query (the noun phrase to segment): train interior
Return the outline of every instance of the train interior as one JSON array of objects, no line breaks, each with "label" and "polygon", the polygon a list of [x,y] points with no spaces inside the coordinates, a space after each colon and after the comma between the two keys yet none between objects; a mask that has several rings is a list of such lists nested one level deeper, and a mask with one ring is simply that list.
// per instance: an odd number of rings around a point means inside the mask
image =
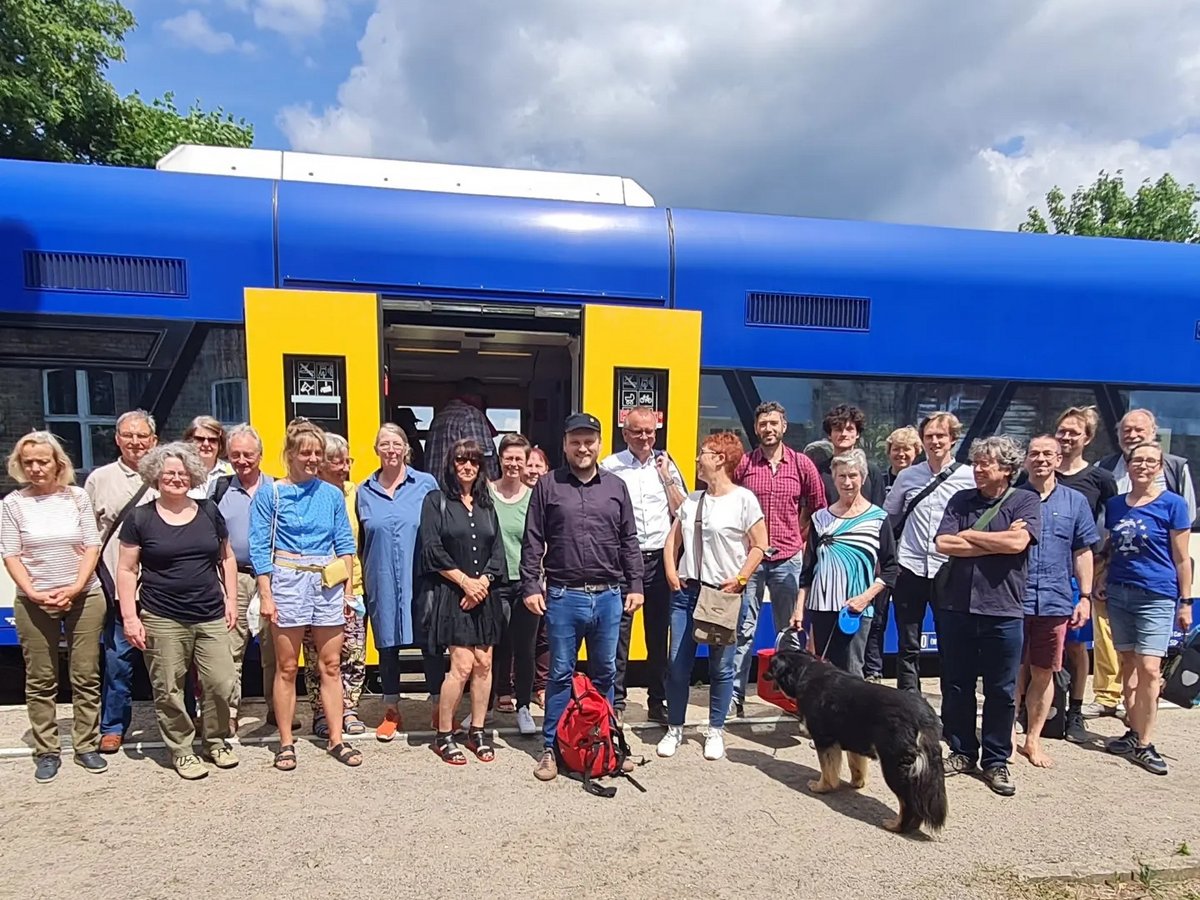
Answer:
[{"label": "train interior", "polygon": [[[387,371],[386,415],[407,429],[424,446],[433,415],[455,396],[459,382],[470,377],[482,382],[487,414],[498,441],[505,433],[525,433],[534,445],[544,448],[553,466],[559,461],[562,420],[577,403],[579,392],[579,319],[518,320],[481,315],[464,322],[425,315],[387,315],[384,334]],[[433,461],[425,460],[426,469],[438,474]]]}]

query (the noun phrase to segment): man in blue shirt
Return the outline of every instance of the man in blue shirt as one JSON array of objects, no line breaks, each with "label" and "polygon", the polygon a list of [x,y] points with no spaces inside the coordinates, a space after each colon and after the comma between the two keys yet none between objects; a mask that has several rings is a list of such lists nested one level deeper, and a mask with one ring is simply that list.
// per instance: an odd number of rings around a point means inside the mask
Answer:
[{"label": "man in blue shirt", "polygon": [[[1027,716],[1025,744],[1018,749],[1035,767],[1052,767],[1052,759],[1043,750],[1039,741],[1053,701],[1053,675],[1061,670],[1067,629],[1081,627],[1089,618],[1093,576],[1092,546],[1100,540],[1087,499],[1079,492],[1057,483],[1056,470],[1061,462],[1061,448],[1054,436],[1040,435],[1030,441],[1024,463],[1029,479],[1022,487],[1039,495],[1041,502],[1040,528],[1035,542],[1030,546],[1024,602],[1024,641],[1022,683],[1028,678],[1024,699]],[[1072,570],[1080,586],[1079,606],[1073,606]],[[1068,724],[1082,729],[1082,715],[1076,711],[1077,721]]]}]

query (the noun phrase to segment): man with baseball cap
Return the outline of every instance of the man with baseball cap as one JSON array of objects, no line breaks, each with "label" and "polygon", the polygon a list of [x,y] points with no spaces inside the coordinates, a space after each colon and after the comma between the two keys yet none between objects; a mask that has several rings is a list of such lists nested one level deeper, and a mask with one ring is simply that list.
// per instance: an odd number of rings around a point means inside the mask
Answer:
[{"label": "man with baseball cap", "polygon": [[564,425],[564,465],[540,479],[534,486],[527,515],[520,570],[525,605],[537,615],[545,615],[550,654],[550,673],[546,688],[543,753],[534,774],[537,779],[548,782],[557,776],[555,741],[558,721],[567,705],[581,641],[587,640],[590,675],[597,689],[612,700],[622,611],[633,612],[643,604],[643,564],[629,492],[622,478],[598,467],[601,427],[598,418],[583,412],[568,416]]}]

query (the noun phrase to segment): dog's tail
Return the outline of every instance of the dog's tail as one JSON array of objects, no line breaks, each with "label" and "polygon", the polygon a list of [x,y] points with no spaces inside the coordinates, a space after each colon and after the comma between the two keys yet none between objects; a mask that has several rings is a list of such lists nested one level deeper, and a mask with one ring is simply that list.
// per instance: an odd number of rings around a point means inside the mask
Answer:
[{"label": "dog's tail", "polygon": [[947,820],[948,809],[941,749],[937,729],[926,726],[918,732],[916,755],[909,768],[910,797],[905,798],[904,811],[906,822],[901,825],[918,829],[922,823],[928,825],[931,831],[939,831]]}]

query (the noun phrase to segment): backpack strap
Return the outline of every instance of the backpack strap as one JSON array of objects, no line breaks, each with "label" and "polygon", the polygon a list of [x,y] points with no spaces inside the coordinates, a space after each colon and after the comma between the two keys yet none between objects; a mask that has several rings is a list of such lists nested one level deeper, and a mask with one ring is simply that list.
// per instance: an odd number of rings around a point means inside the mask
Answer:
[{"label": "backpack strap", "polygon": [[210,498],[215,504],[219,504],[230,488],[233,479],[236,475],[224,475],[215,480],[213,492]]}]

